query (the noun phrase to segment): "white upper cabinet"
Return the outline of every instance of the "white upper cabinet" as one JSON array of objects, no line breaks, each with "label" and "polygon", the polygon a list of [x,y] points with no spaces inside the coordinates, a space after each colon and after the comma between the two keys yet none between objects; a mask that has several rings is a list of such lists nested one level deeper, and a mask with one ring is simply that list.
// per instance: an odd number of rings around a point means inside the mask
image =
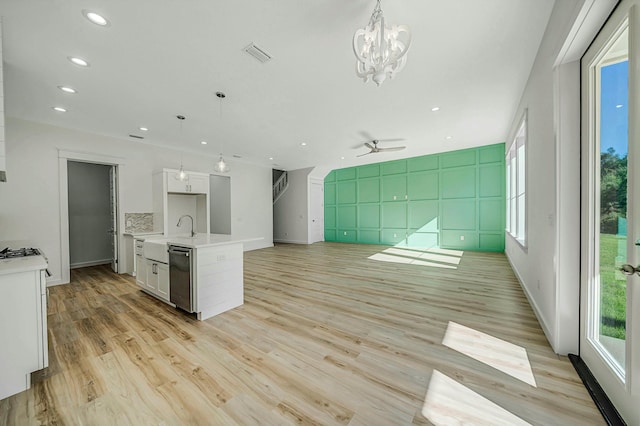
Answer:
[{"label": "white upper cabinet", "polygon": [[185,172],[186,176],[182,181],[179,177],[179,171],[167,171],[166,173],[167,192],[176,193],[186,193],[205,194],[209,192],[209,175],[192,172]]},{"label": "white upper cabinet", "polygon": [[179,180],[179,171],[174,169],[164,169],[153,175],[153,197],[154,231],[161,232],[166,236],[187,234],[191,231],[192,221],[183,221],[182,226],[177,226],[179,218],[184,215],[189,215],[193,220],[193,230],[197,233],[210,233],[210,181],[209,174],[187,171],[185,180]]}]

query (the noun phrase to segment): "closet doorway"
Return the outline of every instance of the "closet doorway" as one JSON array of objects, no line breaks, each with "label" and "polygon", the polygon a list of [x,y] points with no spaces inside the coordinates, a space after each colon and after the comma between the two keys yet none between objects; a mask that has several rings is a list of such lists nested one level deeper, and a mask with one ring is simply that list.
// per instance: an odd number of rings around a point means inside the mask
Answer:
[{"label": "closet doorway", "polygon": [[70,269],[105,264],[110,264],[113,270],[117,273],[117,241],[114,237],[117,233],[117,216],[116,177],[115,166],[76,161],[67,161],[68,187],[69,245]]}]

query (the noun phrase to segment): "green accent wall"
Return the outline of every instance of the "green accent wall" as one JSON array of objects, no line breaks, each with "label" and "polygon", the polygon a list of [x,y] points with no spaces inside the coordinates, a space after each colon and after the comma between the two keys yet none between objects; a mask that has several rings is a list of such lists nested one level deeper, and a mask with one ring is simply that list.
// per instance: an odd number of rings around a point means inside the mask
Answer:
[{"label": "green accent wall", "polygon": [[440,248],[504,252],[505,204],[505,144],[494,145],[335,170],[331,171],[325,179],[325,240],[330,241],[407,246],[426,248],[436,247]]}]

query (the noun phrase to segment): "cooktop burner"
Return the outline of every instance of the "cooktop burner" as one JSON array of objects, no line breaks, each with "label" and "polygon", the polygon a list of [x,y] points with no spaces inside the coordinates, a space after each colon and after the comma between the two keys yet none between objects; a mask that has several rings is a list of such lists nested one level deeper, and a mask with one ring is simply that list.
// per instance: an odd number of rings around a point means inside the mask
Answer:
[{"label": "cooktop burner", "polygon": [[7,259],[19,257],[34,256],[41,255],[40,251],[35,248],[29,248],[11,249],[7,247],[3,250],[0,251],[0,259]]}]

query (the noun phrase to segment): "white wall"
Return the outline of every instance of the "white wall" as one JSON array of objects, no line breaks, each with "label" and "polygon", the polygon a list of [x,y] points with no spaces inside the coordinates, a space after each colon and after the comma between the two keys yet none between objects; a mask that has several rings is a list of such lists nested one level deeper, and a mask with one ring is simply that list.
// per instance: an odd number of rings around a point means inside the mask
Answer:
[{"label": "white wall", "polygon": [[309,244],[309,205],[308,201],[309,191],[309,175],[313,168],[303,169],[288,171],[288,176],[289,186],[283,194],[273,206],[274,232],[274,241],[286,243]]},{"label": "white wall", "polygon": [[[152,173],[163,168],[178,168],[176,151],[131,141],[112,138],[8,117],[6,124],[7,171],[11,178],[6,184],[0,184],[0,240],[15,240],[28,239],[45,251],[49,260],[49,269],[53,275],[49,283],[58,283],[61,279],[61,252],[58,150],[79,151],[124,158],[124,164],[119,167],[120,189],[119,218],[122,232],[124,228],[124,212],[152,211]],[[246,245],[248,250],[272,246],[271,168],[231,162],[232,200],[232,233],[242,236],[262,237],[261,241]],[[202,156],[184,153],[184,169],[208,173],[212,171],[215,157],[207,158]],[[123,253],[123,238],[121,238],[121,253]]]},{"label": "white wall", "polygon": [[[526,182],[527,206],[527,248],[521,246],[507,234],[505,251],[555,352],[562,354],[578,353],[579,323],[579,266],[580,238],[579,229],[580,207],[579,191],[580,187],[579,88],[580,75],[578,61],[607,15],[606,10],[597,12],[601,15],[587,26],[585,15],[591,13],[591,21],[597,8],[592,8],[592,3],[600,6],[608,0],[565,0],[556,2],[527,84],[518,108],[514,113],[507,149],[516,131],[523,113],[527,109],[528,126]],[[589,26],[592,34],[584,34]]]},{"label": "white wall", "polygon": [[[0,18],[0,175],[3,175],[6,170],[5,143],[5,126],[4,109],[4,95],[3,64],[2,57],[3,57],[2,50],[2,21]],[[3,180],[3,176],[0,176],[0,185]]]}]

